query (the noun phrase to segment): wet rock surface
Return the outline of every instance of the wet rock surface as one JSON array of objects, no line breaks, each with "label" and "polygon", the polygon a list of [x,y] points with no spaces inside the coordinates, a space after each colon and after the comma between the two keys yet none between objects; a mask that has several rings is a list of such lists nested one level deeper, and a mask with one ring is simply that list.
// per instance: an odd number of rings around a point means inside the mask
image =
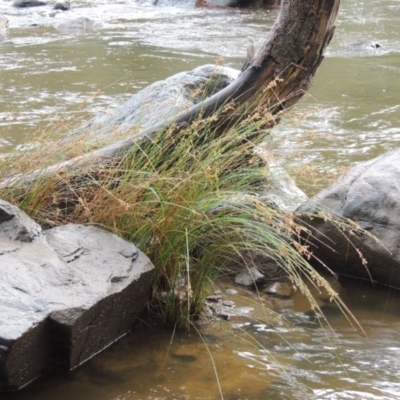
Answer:
[{"label": "wet rock surface", "polygon": [[236,285],[247,287],[254,287],[261,284],[265,283],[266,279],[264,275],[255,267],[248,269],[241,272],[235,277],[234,281]]},{"label": "wet rock surface", "polygon": [[79,365],[109,345],[130,330],[147,302],[154,265],[132,244],[108,232],[92,226],[68,225],[44,231],[20,210],[6,202],[0,202],[0,390],[14,390],[24,386],[54,365],[70,369]]},{"label": "wet rock surface", "polygon": [[292,294],[293,289],[291,283],[287,281],[284,281],[280,282],[275,282],[269,285],[264,289],[264,293],[271,296],[275,296],[279,298],[287,298],[291,296]]},{"label": "wet rock surface", "polygon": [[395,150],[372,160],[358,164],[352,168],[336,182],[303,205],[298,210],[303,213],[314,212],[321,210],[328,210],[341,217],[348,218],[356,222],[365,232],[351,235],[349,241],[337,225],[323,218],[305,219],[311,228],[315,239],[310,239],[313,253],[334,271],[340,274],[374,281],[395,287],[400,288],[400,166],[400,150]]}]

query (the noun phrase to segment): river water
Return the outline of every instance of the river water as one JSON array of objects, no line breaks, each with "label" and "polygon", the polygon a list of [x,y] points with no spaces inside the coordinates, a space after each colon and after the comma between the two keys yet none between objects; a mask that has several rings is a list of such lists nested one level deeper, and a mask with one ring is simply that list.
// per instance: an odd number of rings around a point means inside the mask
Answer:
[{"label": "river water", "polygon": [[[400,329],[399,294],[386,290],[352,283],[345,299],[363,327],[365,334],[350,325],[337,310],[327,308],[332,330],[322,329],[320,321],[309,316],[307,305],[298,297],[279,322],[244,292],[234,298],[236,305],[256,308],[249,316],[232,322],[218,321],[204,329],[202,341],[195,332],[188,336],[166,330],[141,328],[70,374],[56,374],[49,380],[38,382],[21,393],[0,395],[2,399],[45,400],[94,399],[98,400],[247,399],[400,399]],[[235,68],[241,68],[250,37],[259,47],[276,17],[277,11],[251,11],[195,9],[191,0],[161,0],[156,7],[149,1],[76,0],[71,11],[50,16],[51,7],[13,9],[9,0],[0,2],[0,13],[9,18],[9,28],[0,44],[0,152],[6,153],[55,122],[75,123],[111,109],[150,83],[202,64],[220,62]],[[355,162],[369,159],[400,145],[400,36],[399,32],[400,4],[399,0],[343,0],[335,36],[309,93],[272,132],[271,153],[282,162],[308,194],[313,193]],[[80,33],[63,33],[56,28],[61,22],[81,16],[89,17],[95,22],[94,31]],[[369,47],[369,42],[380,42],[380,48]]]}]

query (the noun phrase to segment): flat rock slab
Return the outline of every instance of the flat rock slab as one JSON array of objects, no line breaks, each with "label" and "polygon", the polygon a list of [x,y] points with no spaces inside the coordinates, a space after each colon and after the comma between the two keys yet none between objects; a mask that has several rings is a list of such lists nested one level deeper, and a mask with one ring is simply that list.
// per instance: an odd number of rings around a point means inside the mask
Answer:
[{"label": "flat rock slab", "polygon": [[[400,288],[400,148],[367,162],[360,163],[351,168],[347,174],[343,175],[340,179],[311,199],[299,208],[299,212],[316,212],[324,210],[356,222],[366,232],[362,234],[350,235],[346,234],[334,224],[323,218],[306,219],[306,223],[312,230],[314,238],[310,238],[311,249],[316,256],[337,273],[353,277],[371,280],[398,288]],[[363,265],[363,258],[368,263]]]},{"label": "flat rock slab", "polygon": [[[21,388],[53,366],[58,366],[68,369],[74,368],[87,360],[129,331],[147,303],[154,267],[147,257],[132,244],[110,233],[96,227],[69,224],[40,233],[40,227],[19,210],[0,199],[0,390],[13,390]],[[12,233],[24,231],[21,225],[21,215],[26,224],[25,241],[15,240]],[[15,216],[11,218],[11,208],[15,208]],[[11,225],[14,220],[16,225],[13,230]]]}]

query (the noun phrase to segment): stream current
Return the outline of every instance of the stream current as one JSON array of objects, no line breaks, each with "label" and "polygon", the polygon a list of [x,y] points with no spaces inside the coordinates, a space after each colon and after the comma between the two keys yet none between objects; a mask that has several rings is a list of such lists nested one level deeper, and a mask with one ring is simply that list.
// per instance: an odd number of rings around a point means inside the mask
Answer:
[{"label": "stream current", "polygon": [[[307,304],[298,297],[279,322],[255,302],[251,294],[241,291],[232,298],[221,284],[222,293],[240,307],[253,307],[254,311],[234,322],[218,321],[205,328],[202,339],[194,332],[189,336],[161,329],[139,328],[81,367],[69,374],[54,374],[51,378],[37,382],[21,392],[0,395],[4,400],[97,400],[250,399],[400,399],[400,330],[399,293],[352,282],[344,284],[345,299],[366,333],[354,327],[334,308],[326,310],[332,330],[322,329],[324,324],[310,317]],[[37,132],[61,120],[77,120],[110,110],[150,83],[203,64],[221,62],[225,65],[240,68],[244,60],[249,37],[259,47],[276,18],[277,11],[247,11],[195,8],[190,0],[160,0],[155,7],[152,1],[75,0],[70,11],[51,17],[51,7],[13,8],[10,0],[0,2],[0,13],[9,19],[9,27],[0,46],[0,153],[6,153],[31,140]],[[335,35],[310,91],[272,132],[271,153],[284,164],[307,194],[313,194],[353,163],[370,159],[400,145],[400,2],[396,0],[343,0]],[[64,21],[82,16],[88,17],[95,22],[94,30],[78,34],[62,33],[55,28]],[[369,45],[378,42],[380,47]]]}]

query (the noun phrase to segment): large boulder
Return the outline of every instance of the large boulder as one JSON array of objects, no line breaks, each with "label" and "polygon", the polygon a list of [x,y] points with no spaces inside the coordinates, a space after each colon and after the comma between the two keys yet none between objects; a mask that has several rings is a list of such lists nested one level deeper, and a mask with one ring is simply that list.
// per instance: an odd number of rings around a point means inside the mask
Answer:
[{"label": "large boulder", "polygon": [[97,138],[101,135],[107,135],[115,132],[140,131],[157,125],[165,121],[229,85],[238,76],[239,71],[231,68],[212,65],[203,65],[191,71],[178,73],[162,81],[155,82],[137,93],[110,113],[96,116],[75,134],[80,133],[89,128]]},{"label": "large boulder", "polygon": [[0,390],[13,390],[21,388],[54,365],[68,369],[78,366],[115,341],[130,330],[147,303],[154,268],[149,259],[132,244],[110,233],[96,227],[71,224],[44,231],[24,213],[7,202],[0,200]]},{"label": "large boulder", "polygon": [[[320,213],[320,217],[310,219],[304,216],[307,225],[312,229],[314,238],[309,239],[310,248],[316,257],[337,273],[358,278],[370,279],[393,287],[400,288],[400,149],[388,153],[369,161],[357,164],[336,182],[300,207],[299,212],[304,213]],[[358,224],[364,231],[349,235],[339,218],[350,219]],[[335,214],[336,223],[323,216],[326,211]]]}]

